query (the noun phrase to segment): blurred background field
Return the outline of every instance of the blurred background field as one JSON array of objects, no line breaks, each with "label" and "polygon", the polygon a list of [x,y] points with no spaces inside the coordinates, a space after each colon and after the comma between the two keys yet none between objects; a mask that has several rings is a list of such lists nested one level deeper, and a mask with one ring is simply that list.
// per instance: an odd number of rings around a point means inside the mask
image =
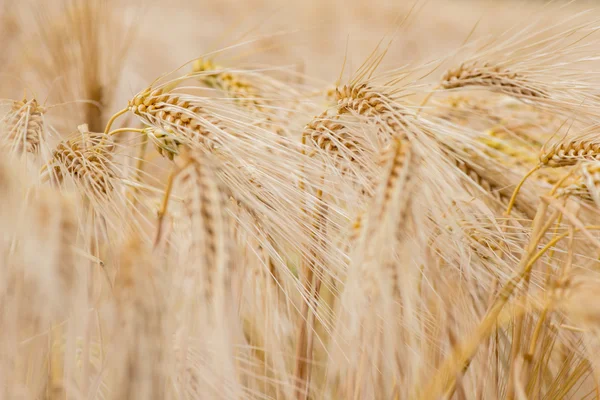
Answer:
[{"label": "blurred background field", "polygon": [[[113,50],[103,50],[107,60],[94,60],[99,63],[122,63],[123,70],[115,94],[124,100],[139,90],[149,81],[203,54],[248,42],[240,52],[232,51],[229,56],[236,65],[254,63],[289,67],[309,77],[331,84],[338,78],[347,51],[347,73],[357,68],[385,35],[394,35],[394,42],[381,67],[385,69],[434,60],[444,57],[470,39],[496,35],[535,19],[542,10],[549,25],[568,14],[585,11],[593,18],[597,11],[588,9],[591,3],[579,2],[560,8],[560,2],[515,1],[429,0],[425,1],[359,0],[314,0],[291,2],[285,0],[211,1],[174,0],[167,2],[152,0],[137,3],[109,0],[105,6],[113,11],[105,17],[99,12],[97,26],[112,38]],[[58,27],[65,24],[64,1],[2,0],[4,39],[2,45],[2,73],[10,76],[1,89],[1,96],[13,97],[22,90],[22,82],[44,95],[56,96],[60,86],[68,84],[64,74],[79,67],[73,64],[62,66],[50,57],[54,45],[72,52],[69,36],[62,36]],[[44,75],[30,70],[43,65]],[[431,75],[434,81],[441,73]],[[129,49],[122,54],[124,44]]]}]

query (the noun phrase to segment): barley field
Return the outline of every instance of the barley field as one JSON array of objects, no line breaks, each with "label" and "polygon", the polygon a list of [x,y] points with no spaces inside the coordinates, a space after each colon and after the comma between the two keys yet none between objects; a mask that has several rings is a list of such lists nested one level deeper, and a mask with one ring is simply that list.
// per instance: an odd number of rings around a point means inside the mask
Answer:
[{"label": "barley field", "polygon": [[103,400],[222,399],[340,400],[600,399],[600,3],[580,1],[354,0],[185,0],[133,2],[114,0],[0,0],[0,399]]}]

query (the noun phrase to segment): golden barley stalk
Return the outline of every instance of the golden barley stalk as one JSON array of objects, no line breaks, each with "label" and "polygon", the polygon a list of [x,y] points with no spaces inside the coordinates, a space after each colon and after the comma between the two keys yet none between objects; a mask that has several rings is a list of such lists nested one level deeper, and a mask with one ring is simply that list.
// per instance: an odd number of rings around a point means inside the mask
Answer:
[{"label": "golden barley stalk", "polygon": [[18,152],[23,152],[36,154],[39,152],[40,144],[44,139],[44,118],[45,108],[39,105],[35,99],[29,100],[24,99],[20,101],[14,101],[11,108],[11,112],[5,117],[8,127],[8,131],[6,140],[10,143],[10,147],[14,149]]},{"label": "golden barley stalk", "polygon": [[304,145],[308,144],[321,150],[330,158],[334,161],[334,165],[341,168],[348,163],[353,164],[360,160],[360,145],[337,116],[332,118],[328,118],[327,111],[314,119],[304,128],[302,140]]},{"label": "golden barley stalk", "polygon": [[187,218],[191,224],[193,242],[191,251],[196,262],[200,262],[203,267],[205,290],[203,294],[209,302],[212,297],[214,286],[217,282],[217,277],[224,279],[223,285],[230,281],[229,249],[230,243],[230,222],[225,195],[226,191],[222,186],[216,174],[216,170],[212,160],[200,151],[193,152],[186,149],[182,155],[177,161],[176,168],[171,174],[168,181],[159,215],[157,240],[156,244],[160,243],[163,219],[167,212],[168,202],[173,187],[180,185],[184,187],[186,195],[184,201]]},{"label": "golden barley stalk", "polygon": [[259,91],[253,84],[245,80],[237,74],[225,70],[210,60],[201,58],[196,60],[193,64],[192,69],[193,73],[197,75],[200,81],[211,87],[219,89],[236,99],[240,105],[262,112],[266,110],[263,98],[262,100]]},{"label": "golden barley stalk", "polygon": [[466,162],[457,160],[456,164],[461,171],[475,183],[479,186],[486,192],[491,194],[497,200],[504,204],[507,204],[509,200],[505,193],[502,192],[500,187],[479,174],[475,169]]},{"label": "golden barley stalk", "polygon": [[480,64],[475,62],[460,65],[458,68],[448,70],[443,76],[441,86],[445,89],[453,89],[465,87],[482,87],[494,91],[517,97],[530,98],[548,98],[549,96],[546,90],[537,86],[522,75],[503,66],[486,63]]},{"label": "golden barley stalk", "polygon": [[590,163],[584,163],[579,167],[581,175],[576,182],[564,188],[557,191],[558,194],[562,196],[576,196],[582,198],[583,200],[590,201],[596,204],[596,206],[600,207],[600,162],[594,162]]},{"label": "golden barley stalk", "polygon": [[[231,241],[230,234],[230,222],[227,210],[225,192],[220,183],[211,159],[200,152],[190,153],[178,161],[179,172],[178,179],[181,185],[186,188],[187,195],[184,202],[187,217],[192,225],[194,241],[192,245],[196,255],[202,257],[205,270],[205,279],[207,291],[205,295],[207,300],[212,299],[214,285],[226,285],[231,278],[231,266],[229,262]],[[218,276],[225,277],[223,282],[219,282]]]},{"label": "golden barley stalk", "polygon": [[370,121],[382,126],[386,130],[388,134],[399,134],[408,126],[407,118],[412,115],[407,109],[403,108],[389,96],[384,93],[378,92],[365,83],[354,85],[345,85],[340,89],[336,89],[337,109],[339,114],[350,113],[360,116],[365,117]]},{"label": "golden barley stalk", "polygon": [[105,199],[114,189],[113,182],[117,175],[110,160],[113,147],[112,143],[108,142],[106,136],[88,133],[86,126],[81,126],[79,135],[71,139],[59,143],[53,152],[52,160],[43,168],[43,179],[49,177],[56,179],[58,183],[62,182],[65,174],[70,175],[86,194]]},{"label": "golden barley stalk", "polygon": [[393,141],[389,146],[389,151],[384,152],[384,158],[388,158],[387,162],[382,163],[386,165],[385,174],[380,185],[380,195],[376,197],[375,210],[379,210],[376,215],[377,221],[382,222],[386,216],[395,215],[394,221],[394,225],[398,226],[404,218],[410,198],[410,192],[406,190],[410,180],[414,178],[411,173],[415,165],[413,160],[414,156],[410,142],[402,137],[395,137]]},{"label": "golden barley stalk", "polygon": [[313,354],[316,314],[320,298],[322,278],[324,272],[322,268],[323,260],[320,259],[319,252],[314,249],[324,247],[321,238],[326,236],[327,209],[326,204],[323,200],[323,190],[317,189],[315,208],[310,218],[312,222],[310,250],[308,256],[308,261],[303,260],[303,278],[302,286],[308,291],[307,298],[303,299],[298,326],[296,347],[294,377],[296,381],[295,395],[298,400],[305,400],[309,398],[310,392],[310,387],[313,365]]},{"label": "golden barley stalk", "polygon": [[540,157],[540,163],[531,169],[522,179],[515,188],[507,209],[508,216],[514,204],[518,193],[527,178],[528,178],[541,168],[546,167],[556,168],[575,165],[579,162],[590,161],[600,161],[600,145],[594,141],[589,139],[589,134],[581,138],[558,142],[553,145],[547,150],[542,153]]},{"label": "golden barley stalk", "polygon": [[593,141],[578,139],[561,141],[552,146],[540,156],[540,162],[542,166],[555,167],[559,167],[570,166],[582,161],[600,161],[600,143]]},{"label": "golden barley stalk", "polygon": [[[412,196],[411,187],[412,182],[415,178],[416,160],[412,145],[409,141],[402,137],[396,136],[382,155],[384,167],[384,174],[381,180],[372,205],[372,215],[365,227],[365,243],[368,247],[378,245],[372,240],[385,236],[399,240],[406,237],[407,227],[406,221]],[[399,278],[396,265],[391,259],[384,259],[381,264],[383,277],[382,281],[389,285],[392,296],[400,296]],[[381,227],[388,227],[392,230],[387,230]],[[380,235],[376,235],[375,231],[380,231]],[[363,250],[369,253],[369,248]]]},{"label": "golden barley stalk", "polygon": [[228,136],[232,134],[220,118],[206,112],[203,108],[188,101],[175,94],[165,92],[161,89],[156,89],[152,91],[148,89],[134,97],[129,103],[129,110],[142,119],[144,123],[167,131],[175,136],[178,141],[186,143],[201,143],[211,148],[226,139],[220,135]]},{"label": "golden barley stalk", "polygon": [[225,70],[210,60],[200,58],[193,63],[192,74],[198,77],[200,81],[210,87],[218,89],[222,91],[236,101],[235,103],[250,111],[254,111],[259,113],[259,121],[254,123],[256,126],[271,130],[281,136],[290,136],[284,122],[277,119],[271,101],[266,100],[262,94],[260,88],[255,84],[245,79],[241,75],[234,72]]},{"label": "golden barley stalk", "polygon": [[179,140],[178,140],[177,136],[169,132],[169,130],[165,130],[153,127],[149,127],[144,130],[145,136],[152,142],[158,152],[161,156],[165,156],[172,161],[179,153],[179,148],[183,143]]}]

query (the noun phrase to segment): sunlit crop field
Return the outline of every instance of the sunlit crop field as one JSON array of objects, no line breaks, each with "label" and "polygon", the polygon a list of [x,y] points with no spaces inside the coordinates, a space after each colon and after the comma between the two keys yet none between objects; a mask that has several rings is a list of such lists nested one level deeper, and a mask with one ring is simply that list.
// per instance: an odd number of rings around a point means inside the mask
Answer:
[{"label": "sunlit crop field", "polygon": [[585,2],[318,0],[291,3],[283,0],[135,2],[112,0],[0,1],[0,399],[86,400],[237,399],[393,399],[600,399],[600,78],[600,8]]}]

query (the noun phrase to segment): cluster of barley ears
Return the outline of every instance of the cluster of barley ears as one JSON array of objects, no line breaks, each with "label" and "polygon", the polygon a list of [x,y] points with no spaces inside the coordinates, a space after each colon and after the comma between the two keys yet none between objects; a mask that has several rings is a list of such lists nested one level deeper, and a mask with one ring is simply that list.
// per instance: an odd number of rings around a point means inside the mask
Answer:
[{"label": "cluster of barley ears", "polygon": [[[135,46],[136,23],[128,24],[126,11],[110,0],[70,0],[28,15],[26,6],[7,6],[4,37],[24,42],[23,53],[5,50],[21,68],[21,95],[1,100],[0,148],[0,399],[519,399],[600,398],[600,310],[597,306],[600,283],[600,86],[596,83],[598,22],[587,13],[570,13],[551,26],[541,17],[494,38],[471,38],[442,58],[402,66],[386,60],[399,39],[382,41],[359,65],[345,65],[340,77],[324,84],[287,66],[240,62],[249,46],[267,47],[273,36],[240,39],[221,50],[189,55],[187,64],[144,83],[138,92],[125,99],[119,90],[126,53]],[[48,90],[43,98],[27,84]]]}]

